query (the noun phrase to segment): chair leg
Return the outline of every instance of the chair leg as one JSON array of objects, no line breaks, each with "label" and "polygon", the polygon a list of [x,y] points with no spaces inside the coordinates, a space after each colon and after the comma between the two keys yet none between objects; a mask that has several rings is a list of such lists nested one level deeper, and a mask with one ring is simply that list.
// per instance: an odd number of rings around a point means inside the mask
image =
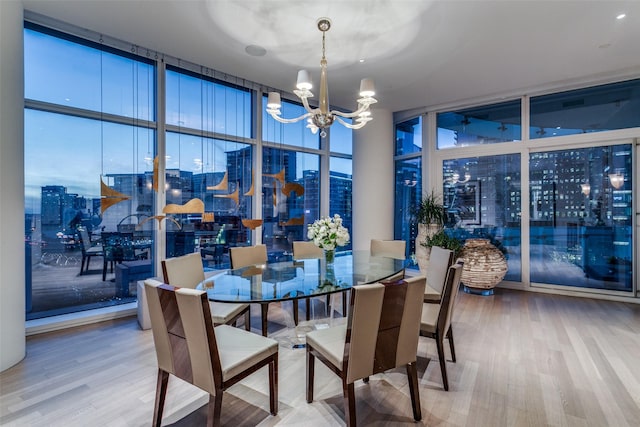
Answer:
[{"label": "chair leg", "polygon": [[416,363],[414,362],[406,365],[406,368],[411,399],[414,418],[415,421],[420,421],[422,417],[421,414],[421,406],[419,394],[418,380],[417,375]]},{"label": "chair leg", "polygon": [[311,302],[311,298],[308,297],[305,299],[306,303],[306,320],[309,321],[310,321],[311,308],[310,307]]},{"label": "chair leg", "polygon": [[250,332],[251,328],[250,319],[250,308],[247,308],[247,309],[244,316],[245,317],[244,322],[245,320],[245,330]]},{"label": "chair leg", "polygon": [[215,396],[210,394],[209,401],[207,407],[207,427],[219,427],[221,419],[221,412],[223,393],[223,389],[217,389]]},{"label": "chair leg", "polygon": [[315,358],[313,354],[309,351],[309,347],[307,345],[306,358],[306,366],[307,370],[306,381],[307,388],[306,397],[307,403],[311,403],[313,401],[314,387],[314,376]]},{"label": "chair leg", "polygon": [[102,281],[104,281],[106,280],[106,276],[108,264],[107,260],[105,259],[103,262],[103,268],[102,277]]},{"label": "chair leg", "polygon": [[277,415],[278,409],[278,358],[276,355],[268,365],[269,369],[269,382],[270,404],[270,414],[274,416]]},{"label": "chair leg", "polygon": [[447,335],[449,342],[450,349],[451,351],[452,360],[455,364],[456,360],[454,345],[454,342],[452,330],[452,325],[450,325]]},{"label": "chair leg", "polygon": [[299,321],[298,310],[299,308],[298,299],[294,299],[292,300],[293,310],[293,315],[294,323],[297,327]]},{"label": "chair leg", "polygon": [[343,379],[343,389],[345,409],[345,422],[348,427],[356,427],[356,415],[355,400],[354,383],[346,384],[346,379]]},{"label": "chair leg", "polygon": [[261,306],[261,315],[262,331],[262,335],[267,338],[267,319],[268,307],[268,303],[263,303],[259,306]]},{"label": "chair leg", "polygon": [[168,384],[169,377],[169,373],[162,370],[158,368],[158,375],[157,382],[155,403],[153,419],[153,426],[157,427],[161,427],[162,416]]},{"label": "chair leg", "polygon": [[[84,274],[83,273],[85,261],[85,256],[83,256],[81,260],[81,264],[80,275]],[[87,263],[87,271],[88,269],[88,261]]]},{"label": "chair leg", "polygon": [[446,364],[444,348],[444,341],[443,343],[444,338],[436,335],[436,342],[440,365],[443,382],[444,390],[448,392],[448,382],[446,368]]}]

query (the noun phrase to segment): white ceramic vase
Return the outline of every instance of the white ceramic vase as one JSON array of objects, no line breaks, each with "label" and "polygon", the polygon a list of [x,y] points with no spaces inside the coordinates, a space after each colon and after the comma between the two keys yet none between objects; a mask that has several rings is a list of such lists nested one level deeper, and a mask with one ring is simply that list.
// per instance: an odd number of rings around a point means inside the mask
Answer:
[{"label": "white ceramic vase", "polygon": [[441,226],[437,224],[418,224],[418,233],[415,244],[415,250],[416,258],[419,268],[421,274],[426,274],[429,262],[431,247],[427,248],[421,244],[429,237],[431,237],[441,230]]}]

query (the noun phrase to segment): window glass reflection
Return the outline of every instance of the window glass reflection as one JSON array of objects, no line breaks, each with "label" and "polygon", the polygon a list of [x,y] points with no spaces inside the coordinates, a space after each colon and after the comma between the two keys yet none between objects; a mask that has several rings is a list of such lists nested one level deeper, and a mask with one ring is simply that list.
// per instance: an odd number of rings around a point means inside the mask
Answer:
[{"label": "window glass reflection", "polygon": [[422,116],[397,124],[395,128],[396,130],[395,153],[397,155],[416,153],[420,152],[422,149]]},{"label": "window glass reflection", "polygon": [[252,109],[251,90],[220,83],[204,75],[197,75],[183,70],[179,70],[168,67],[166,74],[166,118],[167,124],[209,132],[247,138],[251,138]]},{"label": "window glass reflection", "polygon": [[520,219],[521,188],[520,154],[512,154],[445,160],[443,164],[443,201],[448,214],[446,226],[449,234],[463,241],[469,238],[487,238],[495,246],[503,252],[507,260],[508,268],[505,280],[521,281],[521,271],[520,248],[521,242]]},{"label": "window glass reflection", "polygon": [[[343,226],[347,228],[351,234],[353,229],[352,202],[352,159],[348,158],[330,157],[330,169],[329,184],[330,198],[329,215],[339,214],[343,221]],[[336,252],[341,251],[351,250],[352,246],[352,239],[347,245],[336,248]]]},{"label": "window glass reflection", "polygon": [[263,234],[263,242],[266,246],[271,260],[278,260],[286,258],[292,253],[292,241],[307,240],[307,225],[319,218],[319,155],[309,154],[288,150],[264,147],[263,152],[262,188]]},{"label": "window glass reflection", "polygon": [[632,178],[632,163],[631,144],[535,153],[530,154],[530,246],[531,282],[591,288],[632,291]]},{"label": "window glass reflection", "polygon": [[501,103],[450,112],[438,113],[437,118],[437,148],[441,149],[516,141],[521,140],[521,105],[520,100]]},{"label": "window glass reflection", "polygon": [[529,135],[530,139],[536,139],[635,127],[640,127],[640,79],[617,83],[604,85],[531,98],[530,105],[530,122]]},{"label": "window glass reflection", "polygon": [[255,191],[253,187],[255,177],[252,167],[252,146],[248,144],[169,132],[167,134],[166,201],[167,205],[184,206],[197,200],[202,201],[204,212],[168,213],[163,226],[167,234],[167,257],[178,256],[197,251],[203,255],[205,267],[218,268],[229,265],[229,247],[251,245],[251,228],[246,226],[246,220],[252,218],[252,198]]},{"label": "window glass reflection", "polygon": [[422,164],[421,157],[410,159],[395,161],[395,195],[394,235],[397,240],[406,240],[408,249],[408,255],[412,255],[416,253],[416,245],[421,243],[416,242],[417,232],[417,225],[413,218],[413,207],[418,205],[422,197],[422,182],[421,178]]}]

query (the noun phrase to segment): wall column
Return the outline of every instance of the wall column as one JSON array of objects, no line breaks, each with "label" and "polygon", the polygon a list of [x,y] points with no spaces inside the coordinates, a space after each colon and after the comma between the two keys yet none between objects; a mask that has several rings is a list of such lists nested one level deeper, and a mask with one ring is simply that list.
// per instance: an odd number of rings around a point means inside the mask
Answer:
[{"label": "wall column", "polygon": [[354,250],[369,250],[371,238],[384,239],[394,239],[394,171],[393,154],[394,145],[393,116],[391,111],[383,109],[372,109],[373,120],[361,129],[353,131],[353,230],[351,230],[352,246]]},{"label": "wall column", "polygon": [[24,151],[23,147],[24,129],[23,16],[22,2],[18,0],[2,0],[0,6],[0,206],[0,371],[3,371],[17,363],[25,357],[25,268],[24,231],[25,223],[24,200]]}]

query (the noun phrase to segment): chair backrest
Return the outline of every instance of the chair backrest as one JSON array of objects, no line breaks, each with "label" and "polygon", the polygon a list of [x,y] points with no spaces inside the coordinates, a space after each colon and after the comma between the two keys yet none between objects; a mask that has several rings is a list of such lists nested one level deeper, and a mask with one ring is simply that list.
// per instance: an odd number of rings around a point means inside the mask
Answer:
[{"label": "chair backrest", "polygon": [[433,289],[441,294],[444,286],[448,270],[448,268],[453,264],[453,251],[451,250],[436,246],[432,246],[428,265],[426,275],[427,284]]},{"label": "chair backrest", "polygon": [[370,254],[373,256],[379,256],[392,258],[397,259],[406,259],[406,242],[403,240],[387,240],[371,239],[370,246]]},{"label": "chair backrest", "polygon": [[449,267],[445,285],[443,292],[438,319],[437,327],[439,336],[444,337],[450,326],[452,317],[453,309],[457,296],[460,285],[460,280],[463,267],[463,261],[459,259],[455,264]]},{"label": "chair backrest", "polygon": [[170,258],[162,261],[162,268],[165,283],[178,287],[193,288],[205,280],[204,270],[202,260],[199,253],[191,253],[178,257]]},{"label": "chair backrest", "polygon": [[293,260],[310,259],[320,259],[324,257],[324,250],[317,246],[312,242],[310,241],[293,241]]},{"label": "chair backrest", "polygon": [[82,243],[82,250],[85,251],[89,250],[91,247],[91,243],[89,234],[86,228],[84,227],[78,227],[78,230],[80,234],[80,238]]},{"label": "chair backrest", "polygon": [[344,353],[347,365],[347,382],[350,383],[364,377],[416,361],[422,306],[422,301],[426,280],[423,275],[409,279],[386,283],[356,286],[352,288],[352,308],[349,314]]},{"label": "chair backrest", "polygon": [[199,387],[210,394],[215,395],[216,385],[222,385],[222,372],[208,300],[205,292],[187,288],[176,288],[148,278],[145,282],[145,288],[159,368]]},{"label": "chair backrest", "polygon": [[243,247],[234,247],[230,248],[230,254],[231,268],[234,269],[252,265],[263,264],[267,263],[267,250],[264,244],[259,245]]}]

